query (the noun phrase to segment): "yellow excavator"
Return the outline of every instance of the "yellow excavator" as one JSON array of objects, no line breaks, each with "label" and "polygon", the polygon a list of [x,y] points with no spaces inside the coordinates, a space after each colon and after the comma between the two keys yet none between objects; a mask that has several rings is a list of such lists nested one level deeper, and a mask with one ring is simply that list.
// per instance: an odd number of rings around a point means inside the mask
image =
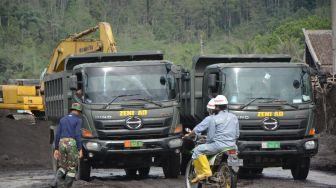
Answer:
[{"label": "yellow excavator", "polygon": [[10,79],[6,85],[0,85],[0,109],[5,113],[1,113],[7,117],[15,119],[28,119],[32,122],[35,122],[32,116],[33,112],[37,117],[44,116],[44,111],[42,98],[39,94],[39,79]]},{"label": "yellow excavator", "polygon": [[[64,67],[65,60],[68,56],[96,52],[104,52],[106,53],[117,52],[115,39],[114,38],[110,24],[105,22],[101,22],[96,26],[88,29],[79,33],[75,33],[67,38],[60,41],[54,50],[49,63],[47,67],[43,73],[41,77],[40,84],[30,85],[26,85],[22,82],[18,82],[14,84],[0,85],[0,109],[15,110],[21,110],[30,111],[37,116],[44,116],[44,107],[43,100],[44,86],[42,80],[43,76],[47,74],[51,74],[62,71]],[[82,38],[98,30],[99,28],[99,39],[88,39]]]}]

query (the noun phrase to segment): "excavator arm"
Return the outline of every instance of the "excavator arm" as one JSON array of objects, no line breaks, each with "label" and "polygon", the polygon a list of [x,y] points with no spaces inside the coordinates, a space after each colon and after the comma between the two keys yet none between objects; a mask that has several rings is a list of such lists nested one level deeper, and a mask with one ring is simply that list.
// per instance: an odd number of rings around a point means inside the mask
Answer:
[{"label": "excavator arm", "polygon": [[[117,51],[116,47],[116,43],[113,36],[112,30],[110,24],[104,22],[100,22],[97,26],[93,27],[79,33],[74,34],[67,38],[59,42],[57,46],[54,50],[49,63],[46,73],[51,74],[55,72],[59,72],[64,70],[64,66],[65,60],[68,56],[73,55],[84,54],[94,52],[115,52]],[[96,31],[99,28],[99,40],[91,39],[82,39],[82,37],[86,36]]]},{"label": "excavator arm", "polygon": [[[116,47],[116,43],[114,38],[110,24],[105,22],[101,22],[96,26],[88,29],[79,33],[75,33],[67,38],[60,41],[54,50],[49,63],[46,69],[45,74],[51,74],[65,70],[64,69],[65,59],[70,56],[73,55],[83,54],[95,52],[102,52],[109,53],[117,51]],[[44,88],[43,79],[43,74],[40,81],[40,86],[36,85],[32,86],[17,85],[13,84],[5,85],[0,85],[0,109],[25,110],[29,110],[37,112],[44,112],[43,97]],[[99,39],[84,39],[84,37],[98,30],[99,28]]]}]

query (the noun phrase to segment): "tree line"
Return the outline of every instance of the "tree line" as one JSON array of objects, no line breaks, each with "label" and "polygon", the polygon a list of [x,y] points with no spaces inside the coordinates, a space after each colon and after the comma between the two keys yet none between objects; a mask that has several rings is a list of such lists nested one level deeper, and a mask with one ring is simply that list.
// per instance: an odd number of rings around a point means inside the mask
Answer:
[{"label": "tree line", "polygon": [[110,22],[112,27],[119,51],[129,51],[162,50],[166,55],[166,59],[187,67],[191,66],[191,56],[201,54],[201,41],[203,41],[203,53],[290,53],[295,61],[302,61],[303,53],[303,39],[302,28],[311,29],[330,29],[330,0],[103,0],[28,0],[1,0],[0,5],[0,82],[4,83],[8,78],[38,78],[43,69],[47,66],[53,49],[61,39],[65,38],[70,34],[81,31],[93,26],[102,21]]}]

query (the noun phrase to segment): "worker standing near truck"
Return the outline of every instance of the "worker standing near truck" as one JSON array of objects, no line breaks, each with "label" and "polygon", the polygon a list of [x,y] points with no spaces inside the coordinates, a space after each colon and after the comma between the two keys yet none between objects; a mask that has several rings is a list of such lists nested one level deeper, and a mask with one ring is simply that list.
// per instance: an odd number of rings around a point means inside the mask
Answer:
[{"label": "worker standing near truck", "polygon": [[57,187],[63,182],[65,187],[71,187],[74,180],[78,163],[78,158],[82,158],[83,154],[82,154],[81,131],[82,121],[80,117],[81,111],[81,105],[78,103],[73,103],[70,109],[70,114],[64,117],[60,120],[55,139],[55,145],[54,158],[59,161],[59,168],[56,173],[55,182],[55,186]]},{"label": "worker standing near truck", "polygon": [[213,155],[220,152],[227,147],[233,147],[237,148],[236,141],[239,136],[239,127],[238,120],[236,116],[226,111],[228,102],[225,96],[219,94],[212,102],[214,103],[206,106],[208,107],[214,108],[215,115],[211,115],[207,117],[193,129],[193,131],[185,135],[185,137],[190,137],[195,134],[199,134],[204,131],[207,131],[207,139],[205,144],[200,145],[195,148],[192,156],[193,162],[197,175],[192,181],[193,184],[208,177],[212,176],[212,172],[206,155]]}]

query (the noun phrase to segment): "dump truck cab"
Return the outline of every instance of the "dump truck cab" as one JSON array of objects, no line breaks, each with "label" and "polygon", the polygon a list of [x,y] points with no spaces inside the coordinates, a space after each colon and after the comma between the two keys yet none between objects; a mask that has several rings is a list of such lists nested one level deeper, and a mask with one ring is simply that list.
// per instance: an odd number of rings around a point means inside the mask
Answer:
[{"label": "dump truck cab", "polygon": [[[91,54],[69,58],[67,64],[71,70],[63,77],[67,78],[68,88],[64,94],[68,94],[70,100],[62,102],[67,102],[64,107],[68,107],[71,102],[77,102],[82,104],[82,139],[85,158],[80,161],[79,174],[80,178],[86,180],[90,178],[90,168],[124,168],[127,175],[134,175],[138,170],[140,175],[147,175],[151,166],[161,166],[166,177],[171,178],[177,177],[179,172],[181,139],[182,128],[179,120],[178,101],[178,80],[181,74],[179,69],[172,63],[163,59],[163,55],[159,52],[153,53],[142,53],[127,54],[123,53],[109,54]],[[48,97],[52,93],[47,89],[53,87],[53,83],[57,85],[57,80],[54,78],[45,82],[46,88],[45,92],[47,105],[52,104]],[[55,107],[47,108],[47,114],[51,117]]]},{"label": "dump truck cab", "polygon": [[228,110],[239,118],[240,132],[240,136],[237,142],[240,158],[244,159],[244,166],[241,171],[261,172],[264,167],[282,167],[285,169],[291,169],[294,179],[305,179],[309,171],[310,158],[317,153],[318,143],[315,133],[314,125],[315,109],[314,99],[310,80],[311,76],[309,67],[304,64],[298,63],[291,63],[289,56],[269,55],[265,56],[249,55],[241,55],[237,56],[212,56],[198,57],[194,59],[194,66],[191,72],[190,81],[195,94],[193,102],[196,107],[192,115],[200,120],[206,116],[206,105],[209,100],[219,94],[225,95],[229,101]]}]

